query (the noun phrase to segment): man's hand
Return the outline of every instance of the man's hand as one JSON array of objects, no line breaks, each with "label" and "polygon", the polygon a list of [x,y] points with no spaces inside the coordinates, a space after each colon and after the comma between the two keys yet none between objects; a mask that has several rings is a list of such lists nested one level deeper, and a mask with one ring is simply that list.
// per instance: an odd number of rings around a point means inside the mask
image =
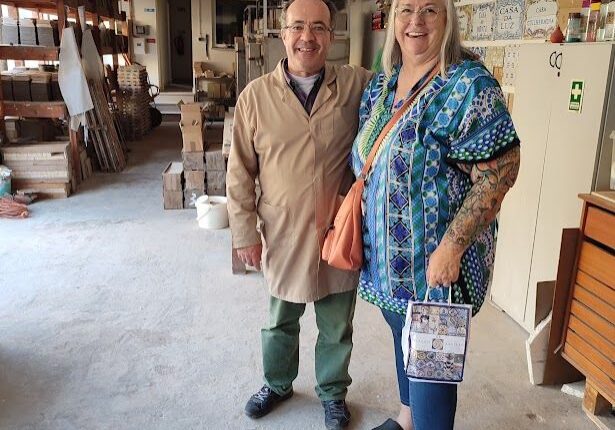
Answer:
[{"label": "man's hand", "polygon": [[464,249],[444,239],[431,255],[429,259],[426,276],[428,286],[432,287],[443,286],[449,286],[458,279],[459,275],[461,259]]},{"label": "man's hand", "polygon": [[259,244],[237,249],[237,254],[243,263],[250,266],[254,267],[258,270],[261,270],[261,266],[262,244]]}]

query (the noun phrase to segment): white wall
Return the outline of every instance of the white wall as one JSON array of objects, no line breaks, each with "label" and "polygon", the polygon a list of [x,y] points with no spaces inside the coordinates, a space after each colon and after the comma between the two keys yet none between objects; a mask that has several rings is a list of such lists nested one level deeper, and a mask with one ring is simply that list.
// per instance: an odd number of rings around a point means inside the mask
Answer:
[{"label": "white wall", "polygon": [[168,21],[168,0],[156,0],[157,6],[156,12],[157,18],[157,31],[160,35],[158,43],[158,54],[157,61],[159,65],[159,73],[160,89],[164,90],[165,86],[170,82],[171,77],[169,43],[168,36],[169,32]]},{"label": "white wall", "polygon": [[[156,44],[148,44],[148,52],[144,55],[134,55],[134,61],[146,67],[149,76],[150,82],[155,85],[160,85],[159,56],[159,47],[161,42],[166,43],[166,34],[158,34],[157,29],[157,0],[136,0],[133,5],[134,11],[134,22],[140,25],[149,25],[150,31],[148,38],[155,38]],[[145,12],[146,8],[155,10],[155,12]]]}]

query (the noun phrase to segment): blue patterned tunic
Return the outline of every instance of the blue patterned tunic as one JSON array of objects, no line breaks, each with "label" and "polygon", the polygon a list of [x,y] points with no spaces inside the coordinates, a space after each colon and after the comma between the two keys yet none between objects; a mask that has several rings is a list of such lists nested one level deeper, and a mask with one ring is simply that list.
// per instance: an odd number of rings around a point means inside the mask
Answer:
[{"label": "blue patterned tunic", "polygon": [[[438,75],[421,92],[382,143],[365,184],[363,199],[365,213],[363,222],[364,260],[358,292],[362,298],[385,309],[404,314],[409,300],[423,299],[426,291],[426,271],[429,258],[438,245],[472,185],[469,175],[459,169],[458,164],[488,161],[520,143],[518,139],[501,90],[497,82],[481,63],[469,59],[449,68],[445,76]],[[361,102],[359,132],[353,146],[352,161],[354,173],[359,174],[378,134],[391,117],[399,67],[388,80],[382,73],[374,77],[366,89]],[[453,302],[472,304],[476,314],[484,300],[494,260],[496,226],[494,222],[481,232],[462,257],[459,281],[453,284]]]}]

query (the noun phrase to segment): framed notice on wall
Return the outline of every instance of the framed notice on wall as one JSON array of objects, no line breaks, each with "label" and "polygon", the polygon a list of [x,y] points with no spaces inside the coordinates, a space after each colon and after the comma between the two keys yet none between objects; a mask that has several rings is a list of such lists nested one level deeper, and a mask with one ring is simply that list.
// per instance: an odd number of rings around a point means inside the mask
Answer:
[{"label": "framed notice on wall", "polygon": [[495,8],[495,39],[520,39],[523,37],[524,19],[524,0],[497,0]]},{"label": "framed notice on wall", "polygon": [[548,39],[551,34],[555,29],[557,25],[557,14],[558,8],[556,0],[526,0],[525,15],[525,22],[524,39]]},{"label": "framed notice on wall", "polygon": [[472,40],[489,40],[493,39],[493,34],[494,14],[495,4],[491,2],[475,5],[473,6],[472,19]]},{"label": "framed notice on wall", "polygon": [[457,8],[458,21],[459,25],[461,40],[471,40],[472,20],[472,5],[466,5]]}]

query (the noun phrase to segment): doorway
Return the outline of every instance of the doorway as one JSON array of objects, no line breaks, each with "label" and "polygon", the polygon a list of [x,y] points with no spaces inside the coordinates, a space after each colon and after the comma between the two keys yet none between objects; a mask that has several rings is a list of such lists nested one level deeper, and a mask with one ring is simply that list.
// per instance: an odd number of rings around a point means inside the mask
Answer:
[{"label": "doorway", "polygon": [[191,0],[167,0],[168,15],[170,72],[169,80],[170,84],[165,90],[172,90],[174,86],[179,90],[191,89],[193,84],[192,81],[193,74],[192,65],[192,36],[191,13]]}]

